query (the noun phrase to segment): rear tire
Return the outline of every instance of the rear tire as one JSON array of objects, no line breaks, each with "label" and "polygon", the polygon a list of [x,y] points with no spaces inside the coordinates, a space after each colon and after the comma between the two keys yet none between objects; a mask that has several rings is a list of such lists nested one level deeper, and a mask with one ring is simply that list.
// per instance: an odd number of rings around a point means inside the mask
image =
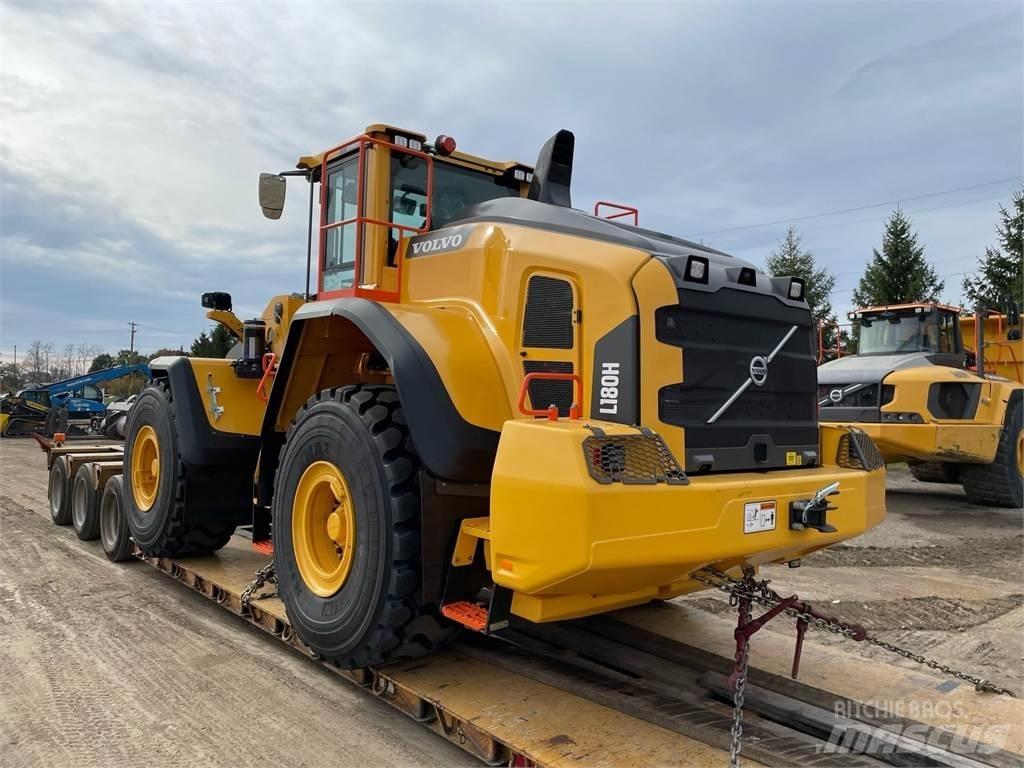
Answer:
[{"label": "rear tire", "polygon": [[92,474],[87,464],[82,464],[76,472],[72,485],[71,503],[72,509],[72,521],[74,529],[79,539],[84,541],[96,539],[99,535],[99,523],[98,508],[99,494],[93,484]]},{"label": "rear tire", "polygon": [[48,495],[51,517],[54,524],[59,525],[67,525],[72,522],[71,503],[71,486],[68,469],[68,462],[67,457],[61,456],[55,459],[51,467],[48,489]]},{"label": "rear tire", "polygon": [[229,541],[236,527],[234,520],[240,504],[247,500],[237,498],[237,478],[214,472],[202,472],[186,467],[180,455],[171,394],[165,383],[158,381],[149,385],[139,396],[130,413],[125,441],[123,495],[125,517],[133,540],[145,554],[171,557],[204,555],[220,549]]},{"label": "rear tire", "polygon": [[99,530],[101,545],[107,558],[115,563],[130,559],[132,552],[132,544],[124,510],[123,478],[120,474],[109,478],[103,489],[99,503]]},{"label": "rear tire", "polygon": [[[420,541],[419,459],[413,448],[397,393],[393,387],[356,385],[325,391],[311,398],[298,413],[286,437],[276,478],[273,505],[274,561],[282,600],[298,637],[323,658],[342,668],[356,668],[425,655],[455,636],[458,629],[437,615],[436,606],[421,604],[416,597],[421,582]],[[315,476],[318,469],[341,477],[332,488],[344,486],[344,493],[326,500],[327,508],[344,513],[353,526],[340,544],[336,519],[318,528],[309,521],[318,519],[301,501],[317,498],[305,492],[307,478]],[[315,536],[332,537],[343,573],[339,578],[314,578],[330,573],[331,543]],[[327,555],[309,555],[323,542]]]},{"label": "rear tire", "polygon": [[920,482],[941,483],[948,483],[955,484],[960,482],[960,468],[958,464],[947,462],[925,462],[925,463],[910,465],[909,469],[914,478]]},{"label": "rear tire", "polygon": [[962,465],[961,477],[968,501],[973,504],[1020,509],[1024,504],[1024,473],[1021,468],[1024,455],[1024,404],[1021,392],[1012,393],[1008,404],[994,462],[986,465]]}]

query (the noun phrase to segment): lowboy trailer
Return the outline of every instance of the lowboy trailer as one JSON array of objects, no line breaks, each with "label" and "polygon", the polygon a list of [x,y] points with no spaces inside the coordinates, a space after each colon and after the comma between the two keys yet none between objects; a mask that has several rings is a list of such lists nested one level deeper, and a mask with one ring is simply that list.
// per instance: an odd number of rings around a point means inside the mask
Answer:
[{"label": "lowboy trailer", "polygon": [[[511,628],[492,636],[466,632],[459,642],[426,658],[349,671],[321,660],[294,632],[282,603],[264,578],[272,561],[241,531],[218,553],[196,558],[147,557],[127,540],[123,515],[122,447],[119,443],[67,444],[38,439],[47,456],[51,516],[57,524],[72,522],[81,539],[98,530],[110,559],[140,559],[389,704],[487,764],[517,766],[722,765],[728,763],[736,723],[730,675],[735,672],[736,631],[731,621],[679,603],[656,603],[574,621],[542,626],[513,620]],[[806,643],[799,680],[793,679],[793,643],[781,633],[762,633],[754,641],[741,725],[744,756],[753,763],[769,766],[831,766],[930,765],[968,768],[1020,766],[1024,760],[1023,705],[1019,699],[976,691],[968,681],[866,659],[829,644]]]}]

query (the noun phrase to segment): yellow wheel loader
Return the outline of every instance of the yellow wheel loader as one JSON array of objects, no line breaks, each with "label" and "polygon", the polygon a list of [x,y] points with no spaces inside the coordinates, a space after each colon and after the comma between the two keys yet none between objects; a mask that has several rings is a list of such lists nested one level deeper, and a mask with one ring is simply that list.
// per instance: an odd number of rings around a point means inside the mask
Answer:
[{"label": "yellow wheel loader", "polygon": [[349,668],[420,655],[443,643],[461,625],[493,633],[515,618],[541,622],[585,616],[702,588],[690,575],[707,566],[731,572],[789,560],[864,532],[884,518],[884,466],[871,440],[859,428],[818,426],[811,318],[799,279],[771,278],[725,253],[636,226],[633,208],[604,219],[569,207],[574,136],[563,130],[546,142],[535,166],[486,160],[457,150],[452,140],[375,124],[356,137],[298,162],[297,170],[260,176],[260,200],[265,216],[280,217],[288,176],[306,181],[311,202],[306,274],[316,240],[315,291],[272,298],[260,319],[239,320],[226,293],[205,293],[202,304],[240,340],[237,359],[160,358],[151,363],[155,380],[132,409],[125,446],[126,517],[135,543],[146,553],[175,556],[212,552],[224,544],[238,525],[250,525],[254,546],[272,553],[281,596],[299,637],[324,658]]},{"label": "yellow wheel loader", "polygon": [[872,437],[886,462],[909,462],[911,472],[921,481],[963,484],[969,503],[1019,508],[1024,500],[1024,343],[1021,339],[1019,308],[1010,301],[1005,314],[984,310],[963,318],[959,307],[927,303],[863,308],[850,315],[859,326],[858,354],[827,362],[818,369],[820,420],[862,430]]}]

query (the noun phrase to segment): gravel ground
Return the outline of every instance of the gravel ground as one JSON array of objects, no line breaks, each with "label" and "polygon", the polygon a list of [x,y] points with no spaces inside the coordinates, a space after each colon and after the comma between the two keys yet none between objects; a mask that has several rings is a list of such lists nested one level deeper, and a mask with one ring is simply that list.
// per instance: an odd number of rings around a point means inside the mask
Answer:
[{"label": "gravel ground", "polygon": [[[142,564],[109,564],[97,546],[82,545],[69,529],[55,532],[47,514],[45,459],[31,440],[0,440],[0,627],[0,766],[43,766],[73,764],[78,768],[116,764],[179,767],[207,765],[379,766],[464,765],[471,762],[465,753],[323,669],[274,642],[189,590],[172,587],[161,573]],[[917,483],[904,469],[890,472],[887,521],[863,537],[807,558],[800,569],[768,568],[765,572],[781,593],[795,592],[889,640],[1018,690],[1024,689],[1024,607],[1022,511],[967,506],[960,487]],[[730,609],[706,592],[684,599],[717,614]],[[846,649],[879,658],[885,653],[847,642]]]}]

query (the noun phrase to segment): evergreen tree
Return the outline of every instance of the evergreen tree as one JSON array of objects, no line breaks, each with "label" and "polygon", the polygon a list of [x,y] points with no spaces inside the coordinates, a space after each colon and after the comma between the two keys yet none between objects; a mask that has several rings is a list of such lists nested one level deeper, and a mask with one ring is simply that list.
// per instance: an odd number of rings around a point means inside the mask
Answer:
[{"label": "evergreen tree", "polygon": [[88,371],[90,373],[103,370],[114,367],[115,363],[114,357],[107,353],[100,353],[93,359]]},{"label": "evergreen tree", "polygon": [[812,252],[803,248],[802,239],[795,227],[790,226],[776,248],[766,259],[766,269],[773,277],[788,276],[797,277],[803,280],[805,285],[805,297],[810,307],[815,324],[822,327],[822,345],[824,349],[834,348],[836,344],[835,336],[837,319],[830,301],[835,282],[835,276],[825,267],[819,268]]},{"label": "evergreen tree", "polygon": [[235,338],[231,334],[224,326],[218,323],[211,330],[208,335],[205,330],[192,342],[190,355],[194,357],[219,358],[225,358],[236,342]]},{"label": "evergreen tree", "polygon": [[918,243],[917,234],[911,230],[911,221],[900,209],[896,209],[887,221],[882,244],[882,253],[874,248],[873,257],[853,294],[853,304],[858,307],[937,301],[944,287],[944,283],[924,257],[924,247]]},{"label": "evergreen tree", "polygon": [[997,227],[998,247],[986,247],[985,255],[978,258],[978,270],[975,274],[966,276],[962,283],[963,291],[971,306],[998,309],[1008,295],[1019,304],[1024,303],[1024,186],[1014,194],[1010,211],[1000,204],[1001,223]]}]

